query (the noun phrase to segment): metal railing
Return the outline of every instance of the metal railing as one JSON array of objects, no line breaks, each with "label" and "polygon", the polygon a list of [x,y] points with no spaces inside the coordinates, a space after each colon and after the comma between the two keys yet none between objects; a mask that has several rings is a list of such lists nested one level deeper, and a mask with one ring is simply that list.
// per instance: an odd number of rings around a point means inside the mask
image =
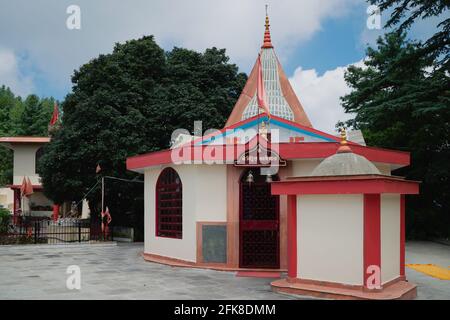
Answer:
[{"label": "metal railing", "polygon": [[7,231],[0,233],[0,244],[54,244],[75,243],[107,241],[113,241],[113,236],[112,227],[102,228],[101,222],[96,222],[88,220],[74,219],[60,219],[56,222],[48,219],[25,217],[9,225]]}]

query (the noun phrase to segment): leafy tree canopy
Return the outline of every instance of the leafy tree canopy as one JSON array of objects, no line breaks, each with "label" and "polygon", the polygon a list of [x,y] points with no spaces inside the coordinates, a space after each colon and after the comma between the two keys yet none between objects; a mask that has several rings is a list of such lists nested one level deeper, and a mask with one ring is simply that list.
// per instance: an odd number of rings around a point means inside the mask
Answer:
[{"label": "leafy tree canopy", "polygon": [[[168,147],[173,130],[183,128],[193,131],[194,120],[202,120],[204,129],[222,127],[246,81],[246,75],[238,72],[237,66],[230,63],[225,51],[213,48],[202,53],[180,48],[175,48],[167,53],[162,50],[150,35],[140,39],[128,41],[122,44],[116,44],[112,53],[99,56],[81,67],[72,77],[73,92],[68,95],[63,103],[64,121],[60,130],[56,132],[46,148],[38,169],[43,181],[45,194],[59,204],[67,200],[79,199],[97,180],[95,172],[98,163],[102,167],[101,175],[129,178],[137,176],[126,170],[125,161],[127,157]],[[109,183],[107,194],[113,194],[114,198],[108,199],[108,205],[118,211],[130,210],[130,204],[137,193],[133,184],[119,184]],[[100,190],[96,189],[89,197],[91,210],[99,203]]]},{"label": "leafy tree canopy", "polygon": [[442,69],[435,70],[433,57],[423,54],[423,44],[416,42],[407,41],[404,33],[393,32],[378,40],[376,48],[368,48],[364,68],[351,66],[345,74],[345,80],[352,89],[351,93],[342,98],[343,106],[346,112],[355,113],[356,117],[346,123],[352,127],[362,130],[369,145],[411,151],[411,166],[399,170],[398,174],[414,180],[422,180],[420,195],[409,198],[407,210],[407,229],[410,237],[433,237],[450,235],[450,208],[449,204],[450,190],[450,167],[448,163],[450,156],[450,83],[449,74]]}]

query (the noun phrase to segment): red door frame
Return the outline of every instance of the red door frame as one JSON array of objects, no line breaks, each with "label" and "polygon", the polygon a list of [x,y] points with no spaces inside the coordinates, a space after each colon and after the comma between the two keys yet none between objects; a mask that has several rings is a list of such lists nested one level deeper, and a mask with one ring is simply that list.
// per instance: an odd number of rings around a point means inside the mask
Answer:
[{"label": "red door frame", "polygon": [[[249,170],[245,170],[239,181],[239,249],[239,268],[262,268],[279,269],[280,265],[280,197],[278,194],[276,197],[276,220],[253,220],[245,221],[243,218],[243,183],[242,178]],[[243,248],[244,244],[243,237],[243,232],[246,230],[271,230],[276,231],[276,243],[277,241],[276,250],[276,260],[277,258],[276,266],[260,266],[256,265],[244,266],[243,263],[243,256],[244,252]],[[257,172],[258,169],[253,169],[252,172]],[[253,184],[257,184],[255,181]],[[270,193],[270,187],[269,190]]]}]

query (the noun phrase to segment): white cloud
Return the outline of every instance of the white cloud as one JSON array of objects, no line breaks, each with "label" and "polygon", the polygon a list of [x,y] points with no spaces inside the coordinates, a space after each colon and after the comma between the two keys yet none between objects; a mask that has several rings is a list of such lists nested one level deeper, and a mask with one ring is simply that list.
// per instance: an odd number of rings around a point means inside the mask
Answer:
[{"label": "white cloud", "polygon": [[[315,69],[304,70],[300,67],[296,69],[293,76],[289,79],[293,87],[313,125],[316,129],[324,131],[328,133],[336,133],[335,125],[339,120],[344,121],[352,118],[352,114],[346,114],[343,109],[339,98],[347,94],[351,91],[344,79],[344,74],[348,66],[342,66],[332,70],[326,71],[323,75],[319,75]],[[362,60],[354,64],[358,66],[363,66]]]},{"label": "white cloud", "polygon": [[12,48],[17,52],[26,52],[32,60],[40,78],[45,79],[49,86],[66,92],[70,87],[70,76],[79,66],[102,53],[111,52],[114,42],[121,42],[147,34],[153,34],[158,42],[168,50],[174,45],[200,50],[213,46],[226,48],[233,62],[237,63],[245,72],[250,70],[262,42],[264,27],[264,5],[268,2],[272,28],[272,37],[280,59],[284,60],[291,50],[320,30],[324,19],[344,16],[360,1],[354,0],[286,0],[282,1],[268,0],[189,0],[135,0],[131,3],[119,0],[77,0],[76,4],[81,7],[81,30],[67,30],[66,25],[66,9],[69,5],[74,4],[72,0],[43,0],[39,1],[17,0],[2,1],[0,13],[0,46]]},{"label": "white cloud", "polygon": [[33,92],[34,87],[33,82],[31,77],[22,75],[19,68],[19,61],[13,51],[6,49],[0,48],[0,86],[4,85],[10,88],[14,94],[24,96],[29,94]]}]

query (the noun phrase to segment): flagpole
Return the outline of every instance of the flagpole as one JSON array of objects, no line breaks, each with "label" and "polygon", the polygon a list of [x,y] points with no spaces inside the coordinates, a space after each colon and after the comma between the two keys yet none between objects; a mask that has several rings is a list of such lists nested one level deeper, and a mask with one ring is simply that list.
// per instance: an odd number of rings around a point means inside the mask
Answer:
[{"label": "flagpole", "polygon": [[102,177],[102,202],[101,207],[103,213],[104,211],[104,177]]}]

